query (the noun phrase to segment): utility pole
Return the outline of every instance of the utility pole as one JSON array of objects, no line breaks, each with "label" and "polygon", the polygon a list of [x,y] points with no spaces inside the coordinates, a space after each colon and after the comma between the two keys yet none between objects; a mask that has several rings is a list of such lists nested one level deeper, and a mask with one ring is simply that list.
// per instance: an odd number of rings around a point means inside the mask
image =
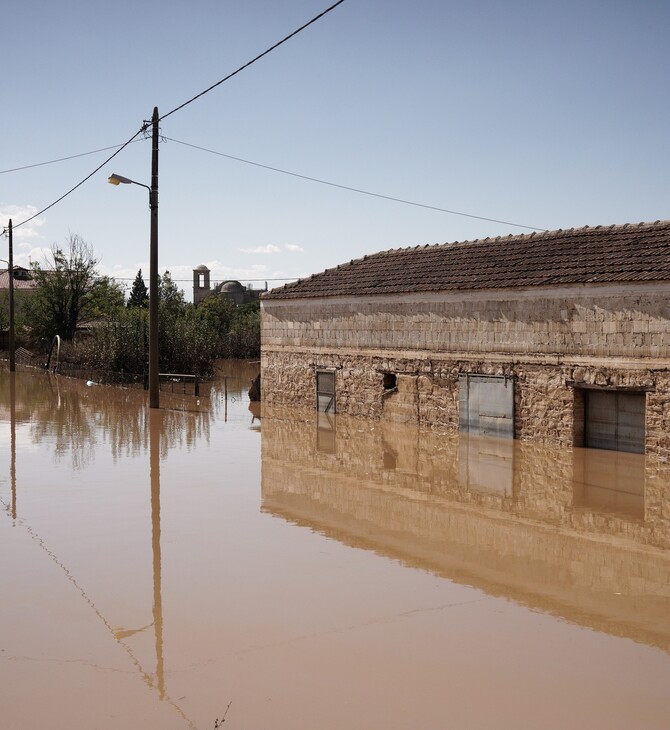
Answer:
[{"label": "utility pole", "polygon": [[158,296],[158,165],[159,121],[158,108],[154,107],[152,119],[152,151],[150,203],[150,273],[149,310],[149,408],[159,408],[159,349],[158,338],[159,334],[158,321],[159,311]]},{"label": "utility pole", "polygon": [[14,308],[14,280],[13,257],[13,234],[12,221],[10,218],[8,226],[9,254],[9,258],[8,262],[9,268],[8,274],[9,278],[9,344],[10,372],[15,372],[15,331]]}]

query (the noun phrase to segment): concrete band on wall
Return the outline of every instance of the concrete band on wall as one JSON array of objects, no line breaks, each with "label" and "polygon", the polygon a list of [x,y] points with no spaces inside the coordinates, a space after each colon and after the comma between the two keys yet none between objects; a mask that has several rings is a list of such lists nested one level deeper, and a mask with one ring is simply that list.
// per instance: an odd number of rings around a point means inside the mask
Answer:
[{"label": "concrete band on wall", "polygon": [[435,352],[572,354],[585,356],[670,358],[670,286],[663,284],[637,284],[624,287],[610,284],[554,288],[361,297],[333,297],[317,300],[271,300],[263,302],[262,341],[265,347],[325,348],[330,351],[341,348],[424,350]]}]

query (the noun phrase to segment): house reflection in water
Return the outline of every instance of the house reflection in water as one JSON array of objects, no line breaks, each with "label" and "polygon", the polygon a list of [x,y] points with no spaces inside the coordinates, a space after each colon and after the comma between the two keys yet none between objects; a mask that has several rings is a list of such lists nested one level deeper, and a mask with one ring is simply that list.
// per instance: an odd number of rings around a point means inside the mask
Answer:
[{"label": "house reflection in water", "polygon": [[627,637],[670,650],[670,468],[641,455],[584,449],[562,450],[516,441],[503,441],[418,430],[409,426],[367,420],[305,412],[298,418],[264,407],[262,425],[262,510],[355,547],[366,549],[438,575],[611,634]]}]

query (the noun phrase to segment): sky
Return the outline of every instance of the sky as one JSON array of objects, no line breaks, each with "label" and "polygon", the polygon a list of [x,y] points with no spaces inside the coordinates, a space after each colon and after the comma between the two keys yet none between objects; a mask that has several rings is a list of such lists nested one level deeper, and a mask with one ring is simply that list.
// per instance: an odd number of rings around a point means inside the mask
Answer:
[{"label": "sky", "polygon": [[[190,299],[193,268],[208,265],[213,283],[235,278],[258,288],[275,286],[379,250],[565,228],[668,219],[670,99],[668,94],[670,6],[667,0],[548,2],[541,0],[347,0],[276,50],[161,122],[159,173],[159,270],[169,270]],[[0,226],[13,219],[15,263],[26,266],[76,233],[93,246],[101,272],[130,284],[138,270],[149,273],[149,194],[142,187],[107,185],[112,172],[150,184],[151,140],[134,141],[69,196],[25,225],[20,225],[83,180],[115,151],[85,153],[127,142],[151,116],[154,105],[163,116],[246,63],[328,7],[334,0],[192,0],[188,3],[21,0],[3,7],[2,118],[0,129]],[[274,171],[266,167],[464,214],[459,215],[376,197]],[[1,238],[0,257],[7,257],[7,238]],[[84,156],[47,165],[39,164],[74,155]]]}]

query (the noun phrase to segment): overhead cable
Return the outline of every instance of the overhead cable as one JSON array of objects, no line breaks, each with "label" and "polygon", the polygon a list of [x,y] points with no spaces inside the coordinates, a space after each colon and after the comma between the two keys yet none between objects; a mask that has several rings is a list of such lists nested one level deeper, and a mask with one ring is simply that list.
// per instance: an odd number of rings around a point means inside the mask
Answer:
[{"label": "overhead cable", "polygon": [[[37,167],[49,165],[98,153],[119,147],[122,143],[109,146],[90,151],[42,162],[17,167],[4,170],[0,170],[0,174],[5,174],[20,171]],[[142,140],[133,140],[137,142]]]},{"label": "overhead cable", "polygon": [[[125,148],[136,139],[139,135],[144,133],[146,129],[146,123],[129,140],[118,147],[118,149],[88,175],[73,187],[53,202],[30,217],[13,226],[16,229],[34,219],[56,205],[82,185],[101,169]],[[3,236],[6,230],[7,229],[3,229]]]},{"label": "overhead cable", "polygon": [[[159,122],[178,111],[239,73],[277,48],[330,12],[346,0],[339,0],[332,5],[272,46],[219,81],[167,113],[158,119]],[[152,122],[145,122],[140,130],[136,133],[99,166],[72,188],[53,202],[29,218],[13,226],[14,230],[27,223],[56,205],[82,185],[110,161],[139,135],[146,132]]]},{"label": "overhead cable", "polygon": [[546,231],[547,229],[530,226],[479,215],[472,214],[408,200],[366,190],[336,183],[278,168],[241,158],[164,136],[165,140],[170,141],[205,152],[268,170],[329,186],[365,195],[413,206],[437,211],[459,216],[537,231]]},{"label": "overhead cable", "polygon": [[160,117],[159,122],[185,107],[230,79],[262,58],[267,55],[292,38],[323,17],[345,1],[339,0],[306,23],[260,54],[220,80],[195,96]]}]

